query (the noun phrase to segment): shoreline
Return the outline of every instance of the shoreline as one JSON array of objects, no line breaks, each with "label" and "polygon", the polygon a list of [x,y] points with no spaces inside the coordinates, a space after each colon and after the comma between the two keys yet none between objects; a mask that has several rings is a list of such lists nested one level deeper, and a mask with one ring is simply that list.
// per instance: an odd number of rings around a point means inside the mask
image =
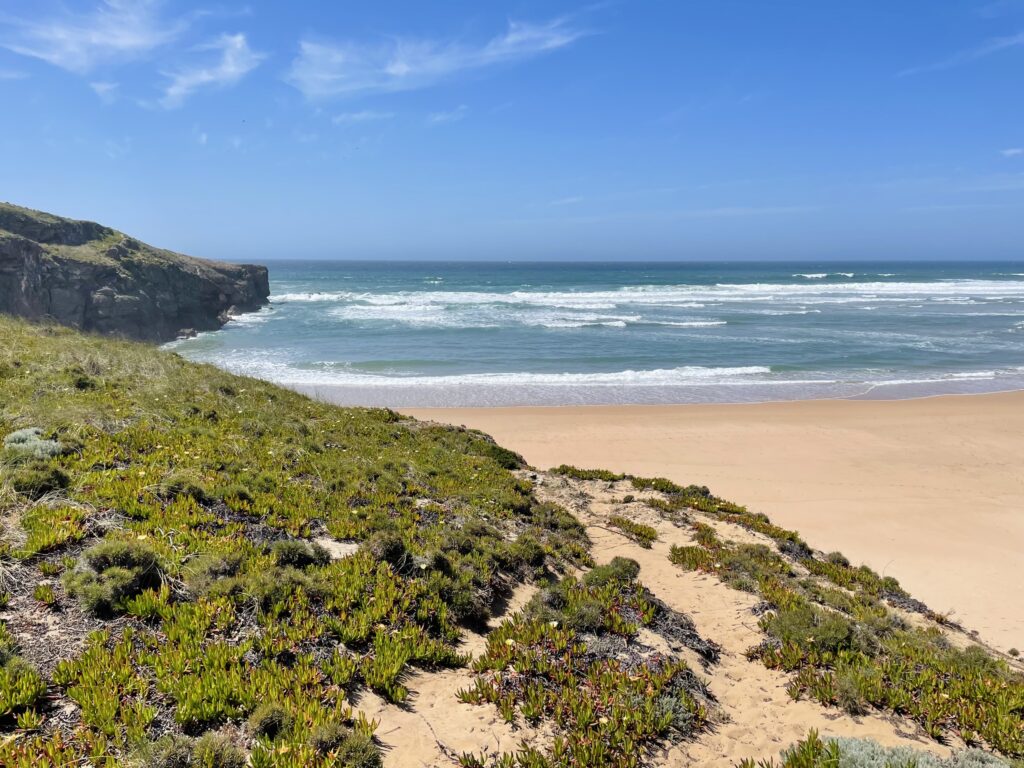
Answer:
[{"label": "shoreline", "polygon": [[817,550],[838,550],[886,575],[893,575],[937,612],[947,613],[1002,651],[1024,646],[1024,582],[1018,577],[1024,545],[1024,459],[1020,451],[1024,425],[1024,390],[965,396],[954,394],[891,400],[849,398],[726,404],[527,406],[395,409],[418,418],[479,428],[541,469],[561,464],[667,477],[679,483],[707,485],[717,494],[770,516],[778,524],[798,530]]}]

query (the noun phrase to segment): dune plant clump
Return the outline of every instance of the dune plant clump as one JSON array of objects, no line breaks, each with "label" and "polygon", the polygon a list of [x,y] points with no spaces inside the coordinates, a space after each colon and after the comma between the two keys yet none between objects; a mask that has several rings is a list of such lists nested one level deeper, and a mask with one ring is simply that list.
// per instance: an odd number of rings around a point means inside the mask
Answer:
[{"label": "dune plant clump", "polygon": [[[919,611],[919,605],[893,579],[882,577],[865,566],[855,567],[837,552],[821,557],[797,544],[797,538],[778,532],[772,524],[761,520],[748,527],[772,538],[776,546],[723,541],[708,524],[694,523],[693,545],[671,547],[669,559],[681,568],[713,574],[730,586],[762,596],[765,609],[758,623],[768,639],[748,652],[748,657],[793,674],[788,690],[793,699],[809,697],[827,706],[839,706],[856,715],[876,709],[901,714],[916,720],[931,737],[940,740],[952,731],[969,745],[985,746],[1011,757],[1024,756],[1024,676],[976,645],[963,650],[953,647],[938,629],[911,628],[890,606]],[[733,523],[736,512],[718,518]],[[798,566],[809,572],[809,576],[799,576]]]},{"label": "dune plant clump", "polygon": [[620,515],[612,515],[608,521],[610,526],[621,531],[628,537],[636,542],[645,549],[650,549],[652,545],[658,538],[658,533],[656,529],[650,526],[635,521]]},{"label": "dune plant clump", "polygon": [[0,721],[14,714],[24,713],[36,704],[46,691],[46,685],[39,673],[27,662],[17,654],[17,644],[6,624],[0,621]]},{"label": "dune plant clump", "polygon": [[14,431],[3,438],[3,447],[8,456],[42,459],[48,458],[61,454],[63,447],[59,441],[43,437],[43,430],[37,427],[31,427]]},{"label": "dune plant clump", "polygon": [[947,759],[932,754],[907,747],[885,747],[869,739],[822,739],[816,731],[811,730],[806,738],[781,752],[779,760],[768,758],[758,760],[746,759],[737,764],[737,768],[1012,768],[1010,763],[977,749],[960,750]]},{"label": "dune plant clump", "polygon": [[[663,738],[684,738],[704,727],[710,715],[710,697],[702,683],[680,658],[642,651],[633,643],[640,627],[655,627],[698,651],[709,664],[717,658],[718,648],[697,636],[688,620],[657,602],[637,580],[637,562],[617,557],[610,564],[592,569],[580,580],[568,577],[537,595],[528,606],[489,635],[486,653],[473,664],[477,675],[474,686],[458,694],[464,702],[494,705],[508,723],[522,719],[534,725],[551,720],[558,730],[552,746],[547,752],[528,746],[513,755],[485,756],[465,754],[459,762],[468,767],[495,765],[528,768],[554,766],[634,766],[641,752]],[[670,632],[671,625],[684,631]]]},{"label": "dune plant clump", "polygon": [[[591,566],[584,526],[565,511],[535,499],[531,482],[514,474],[523,460],[477,432],[410,421],[389,410],[333,407],[266,383],[244,379],[144,346],[0,318],[0,435],[12,436],[29,423],[39,428],[6,443],[0,456],[1,567],[15,576],[20,601],[44,596],[67,622],[66,652],[45,676],[6,651],[0,676],[0,765],[139,764],[163,737],[179,736],[170,752],[202,761],[204,734],[245,733],[234,745],[254,768],[373,766],[381,761],[372,723],[354,713],[348,701],[354,690],[366,687],[397,703],[410,695],[405,682],[412,668],[463,666],[468,660],[459,650],[463,626],[484,627],[493,607],[525,580],[555,581],[568,566]],[[242,726],[268,701],[288,715],[281,729],[256,733]],[[56,728],[51,711],[74,701],[69,728]],[[350,545],[335,559],[315,542],[327,537]],[[41,728],[17,730],[16,717],[38,711]],[[34,441],[59,441],[59,449],[18,448]],[[81,644],[82,628],[97,621],[100,628]]]}]

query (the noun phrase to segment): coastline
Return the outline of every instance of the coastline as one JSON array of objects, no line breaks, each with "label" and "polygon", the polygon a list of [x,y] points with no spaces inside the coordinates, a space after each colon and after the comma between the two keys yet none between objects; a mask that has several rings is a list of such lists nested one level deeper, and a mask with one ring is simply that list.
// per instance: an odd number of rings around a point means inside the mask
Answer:
[{"label": "coastline", "polygon": [[937,612],[947,613],[1000,650],[1024,646],[1024,582],[1018,576],[1024,541],[1024,461],[1019,454],[1020,435],[1024,433],[1024,391],[969,396],[949,395],[897,400],[836,399],[737,404],[534,406],[486,408],[399,408],[414,417],[481,429],[540,469],[563,463],[672,478],[675,482],[708,485],[714,492],[770,516],[781,525],[799,530],[816,549],[843,551],[850,558],[896,578]]}]

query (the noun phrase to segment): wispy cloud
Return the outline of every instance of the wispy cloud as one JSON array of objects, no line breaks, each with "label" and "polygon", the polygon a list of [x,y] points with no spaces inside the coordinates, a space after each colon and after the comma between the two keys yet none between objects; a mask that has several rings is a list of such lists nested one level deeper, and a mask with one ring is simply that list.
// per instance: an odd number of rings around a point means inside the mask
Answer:
[{"label": "wispy cloud", "polygon": [[108,104],[113,103],[116,99],[117,91],[119,87],[118,83],[103,81],[90,82],[90,87],[104,103]]},{"label": "wispy cloud", "polygon": [[43,20],[8,19],[2,22],[7,29],[1,44],[14,52],[39,59],[69,71],[83,73],[104,62],[139,57],[174,41],[188,26],[187,18],[164,19],[160,12],[163,0],[104,0],[90,12],[82,14],[66,13]]},{"label": "wispy cloud", "polygon": [[1024,148],[1016,147],[1011,148],[1007,148],[1000,151],[1001,155],[1007,158],[1010,158],[1024,156]]},{"label": "wispy cloud", "polygon": [[27,78],[28,74],[24,72],[15,70],[0,70],[0,81],[22,80]]},{"label": "wispy cloud", "polygon": [[362,110],[364,111],[340,113],[332,118],[332,122],[336,125],[352,124],[388,120],[394,118],[395,114],[392,112],[381,112],[369,110]]},{"label": "wispy cloud", "polygon": [[266,55],[251,49],[244,34],[223,35],[216,40],[197,49],[199,51],[219,53],[219,57],[214,61],[202,65],[185,68],[167,74],[171,81],[167,87],[160,103],[164,108],[171,109],[181,106],[188,97],[197,90],[210,87],[224,87],[236,84],[247,74],[259,65]]},{"label": "wispy cloud", "polygon": [[946,59],[927,65],[909,68],[899,72],[897,76],[904,77],[954,68],[1008,49],[1024,45],[1024,32],[1020,32],[1014,35],[990,39],[978,47],[961,51]]},{"label": "wispy cloud", "polygon": [[326,42],[301,40],[299,56],[293,61],[287,80],[308,97],[314,99],[377,92],[392,92],[424,88],[464,72],[527,59],[568,46],[584,35],[584,31],[570,27],[564,18],[542,23],[510,22],[507,31],[485,42],[476,44],[428,39],[396,38],[377,44],[354,41]]},{"label": "wispy cloud", "polygon": [[427,120],[428,124],[436,125],[461,121],[468,115],[469,109],[466,105],[460,105],[453,110],[436,112],[428,115]]}]

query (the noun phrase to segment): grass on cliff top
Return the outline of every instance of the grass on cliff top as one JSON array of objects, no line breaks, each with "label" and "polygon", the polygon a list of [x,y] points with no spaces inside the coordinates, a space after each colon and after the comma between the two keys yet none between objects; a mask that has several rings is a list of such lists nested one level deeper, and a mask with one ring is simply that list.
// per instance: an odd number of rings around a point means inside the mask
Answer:
[{"label": "grass on cliff top", "polygon": [[[522,461],[477,432],[406,421],[391,411],[332,407],[265,383],[233,376],[148,347],[0,317],[0,605],[0,765],[143,765],[272,766],[373,766],[381,758],[370,738],[375,724],[354,716],[348,704],[352,690],[366,687],[397,703],[409,694],[402,682],[411,668],[462,665],[460,626],[480,626],[515,583],[526,579],[552,580],[566,564],[589,565],[584,528],[561,508],[536,502],[530,484],[509,471]],[[44,648],[37,634],[41,622],[59,628]],[[359,544],[348,557],[337,541]]]},{"label": "grass on cliff top", "polygon": [[[14,236],[23,237],[39,243],[48,255],[77,262],[118,268],[127,262],[143,265],[163,266],[169,263],[193,266],[204,270],[211,262],[147,245],[111,228],[87,221],[79,221],[7,203],[0,202],[0,240]],[[89,233],[89,237],[76,244],[60,244],[60,240],[50,240],[44,236],[63,230],[74,230],[80,234]]]}]

